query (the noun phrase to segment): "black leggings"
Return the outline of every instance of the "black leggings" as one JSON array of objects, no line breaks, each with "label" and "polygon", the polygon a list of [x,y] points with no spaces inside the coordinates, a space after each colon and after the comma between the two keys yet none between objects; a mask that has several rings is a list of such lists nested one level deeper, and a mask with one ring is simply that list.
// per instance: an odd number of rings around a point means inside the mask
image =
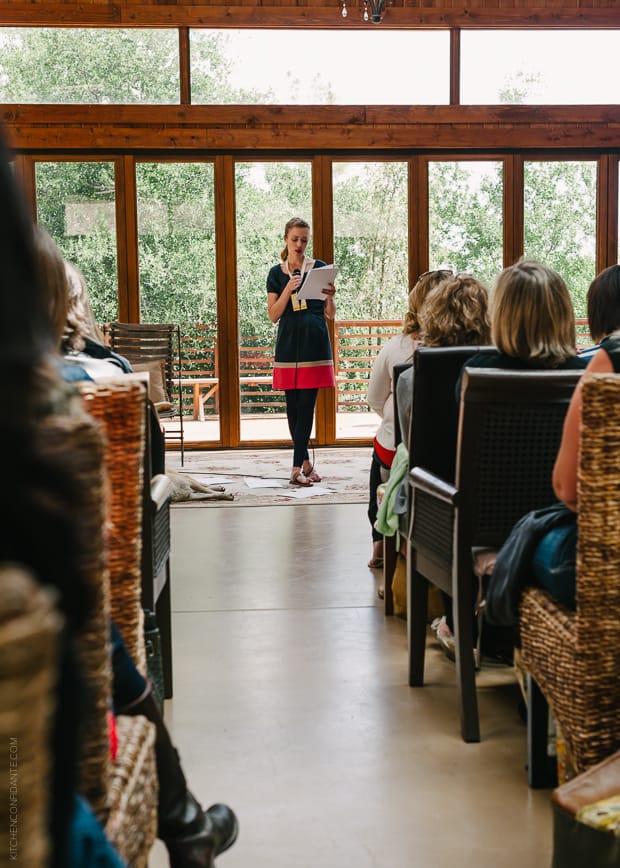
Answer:
[{"label": "black leggings", "polygon": [[314,412],[318,389],[301,389],[285,390],[287,417],[289,429],[293,442],[294,451],[293,458],[293,467],[302,467],[303,460],[309,460],[308,445],[312,428]]},{"label": "black leggings", "polygon": [[389,469],[383,464],[373,447],[369,481],[369,499],[368,516],[372,530],[372,538],[373,542],[377,542],[383,539],[383,535],[375,528],[375,522],[377,518],[378,511],[377,496],[377,489],[380,484],[386,481],[389,475]]}]

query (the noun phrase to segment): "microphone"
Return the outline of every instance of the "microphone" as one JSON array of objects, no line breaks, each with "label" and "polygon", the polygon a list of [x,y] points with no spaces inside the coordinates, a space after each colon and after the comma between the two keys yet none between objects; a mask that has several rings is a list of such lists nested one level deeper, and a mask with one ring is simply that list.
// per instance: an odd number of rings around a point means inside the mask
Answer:
[{"label": "microphone", "polygon": [[293,270],[292,276],[300,276],[301,274],[301,272],[299,268],[297,268]]}]

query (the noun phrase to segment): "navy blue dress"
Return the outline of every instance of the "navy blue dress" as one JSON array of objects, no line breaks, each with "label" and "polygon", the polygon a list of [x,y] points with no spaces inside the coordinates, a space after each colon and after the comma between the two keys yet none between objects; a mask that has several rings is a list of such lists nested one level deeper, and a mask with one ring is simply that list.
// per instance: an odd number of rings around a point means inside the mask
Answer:
[{"label": "navy blue dress", "polygon": [[[294,310],[292,300],[287,306],[278,323],[273,376],[273,388],[279,390],[331,387],[335,385],[331,344],[324,314],[324,302],[316,299],[308,299],[306,310]],[[270,269],[267,280],[267,292],[280,296],[290,278],[278,264]],[[313,267],[321,267],[326,264],[320,260],[315,260]]]}]

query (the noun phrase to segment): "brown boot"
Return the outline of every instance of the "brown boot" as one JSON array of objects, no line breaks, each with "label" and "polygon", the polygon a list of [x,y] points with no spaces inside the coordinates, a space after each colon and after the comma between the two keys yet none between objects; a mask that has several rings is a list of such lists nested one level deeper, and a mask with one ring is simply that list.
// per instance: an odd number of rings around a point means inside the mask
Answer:
[{"label": "brown boot", "polygon": [[174,747],[158,706],[150,693],[145,698],[121,713],[133,715],[143,715],[156,725],[155,755],[159,788],[158,821],[158,837],[164,841],[169,852],[171,868],[212,868],[215,857],[226,850],[235,842],[238,832],[238,823],[234,813],[227,805],[215,804],[205,811],[189,790],[180,762],[178,753]]}]

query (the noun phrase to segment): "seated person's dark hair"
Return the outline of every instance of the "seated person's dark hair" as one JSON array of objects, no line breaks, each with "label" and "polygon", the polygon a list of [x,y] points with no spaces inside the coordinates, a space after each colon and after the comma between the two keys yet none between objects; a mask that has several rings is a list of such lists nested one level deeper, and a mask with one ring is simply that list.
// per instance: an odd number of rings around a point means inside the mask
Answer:
[{"label": "seated person's dark hair", "polygon": [[598,343],[605,337],[620,328],[620,265],[614,265],[605,269],[595,277],[588,290],[587,301],[588,322],[591,336]]}]

